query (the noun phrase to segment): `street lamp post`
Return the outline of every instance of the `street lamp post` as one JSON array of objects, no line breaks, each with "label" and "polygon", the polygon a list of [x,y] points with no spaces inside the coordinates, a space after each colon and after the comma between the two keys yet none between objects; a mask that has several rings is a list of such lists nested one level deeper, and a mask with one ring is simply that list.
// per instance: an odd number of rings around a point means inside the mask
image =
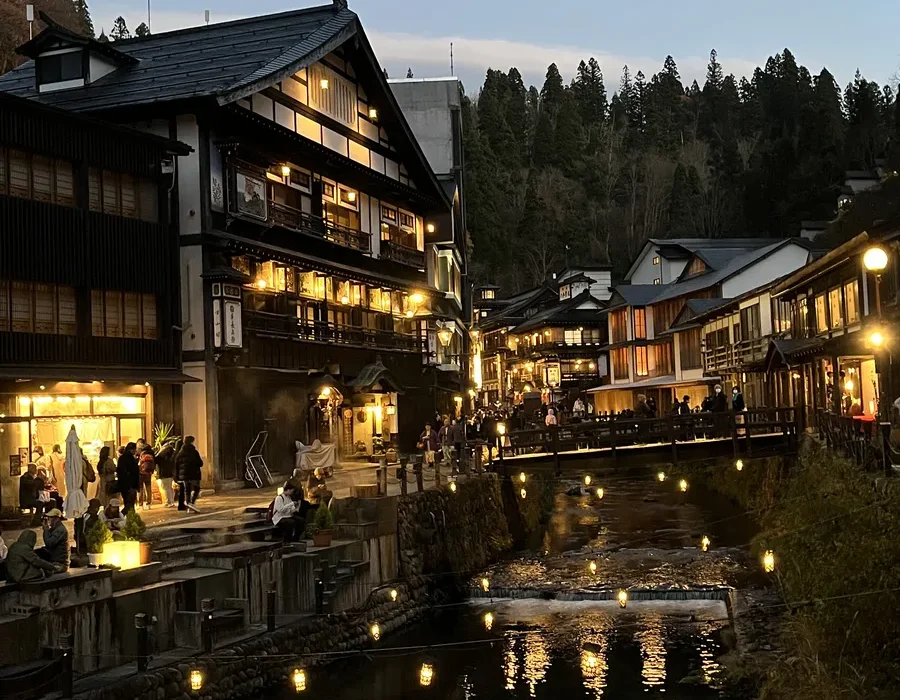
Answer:
[{"label": "street lamp post", "polygon": [[869,341],[875,350],[875,360],[879,391],[878,402],[878,415],[881,422],[889,419],[885,412],[885,403],[884,399],[890,378],[890,370],[888,370],[886,383],[884,376],[885,352],[884,354],[885,337],[883,332],[882,313],[880,289],[882,275],[888,264],[888,253],[878,245],[867,248],[863,256],[863,263],[866,270],[875,275],[875,292],[877,327],[869,334]]}]

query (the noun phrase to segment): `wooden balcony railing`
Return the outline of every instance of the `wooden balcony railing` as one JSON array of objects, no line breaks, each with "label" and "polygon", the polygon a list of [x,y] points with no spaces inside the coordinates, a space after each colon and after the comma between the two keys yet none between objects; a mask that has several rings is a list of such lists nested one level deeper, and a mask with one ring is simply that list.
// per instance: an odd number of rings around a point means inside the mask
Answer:
[{"label": "wooden balcony railing", "polygon": [[707,371],[714,371],[729,368],[735,366],[735,359],[734,346],[729,345],[704,350],[704,366]]},{"label": "wooden balcony railing", "polygon": [[735,344],[735,358],[738,364],[748,364],[760,361],[764,359],[768,348],[769,337],[754,338],[756,339],[742,340]]},{"label": "wooden balcony railing", "polygon": [[283,227],[312,234],[346,247],[366,253],[371,251],[371,234],[330,222],[320,217],[315,216],[286,205],[269,201],[269,207],[270,217],[273,222]]},{"label": "wooden balcony railing", "polygon": [[312,322],[274,313],[244,310],[244,328],[255,334],[282,338],[299,339],[311,342],[330,343],[411,352],[424,352],[426,348],[423,340],[417,336],[382,330],[346,325],[339,325],[326,322]]},{"label": "wooden balcony railing", "polygon": [[405,265],[418,269],[425,269],[425,256],[424,252],[400,244],[394,241],[386,240],[381,240],[381,257]]}]

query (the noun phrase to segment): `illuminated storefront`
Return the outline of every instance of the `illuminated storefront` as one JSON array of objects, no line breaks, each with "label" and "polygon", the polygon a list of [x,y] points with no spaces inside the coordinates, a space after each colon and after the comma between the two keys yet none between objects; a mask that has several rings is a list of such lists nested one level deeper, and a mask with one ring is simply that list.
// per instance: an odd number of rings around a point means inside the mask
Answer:
[{"label": "illuminated storefront", "polygon": [[[71,427],[75,427],[85,457],[96,467],[101,447],[108,445],[114,458],[119,447],[142,437],[152,439],[152,386],[96,382],[87,383],[61,382],[50,385],[41,385],[34,391],[11,393],[15,386],[6,384],[0,394],[0,454],[5,462],[0,480],[0,498],[4,507],[18,505],[18,483],[37,447],[41,447],[46,455],[50,455],[54,445],[60,445],[64,455],[66,438]],[[89,487],[88,496],[93,497]]]}]

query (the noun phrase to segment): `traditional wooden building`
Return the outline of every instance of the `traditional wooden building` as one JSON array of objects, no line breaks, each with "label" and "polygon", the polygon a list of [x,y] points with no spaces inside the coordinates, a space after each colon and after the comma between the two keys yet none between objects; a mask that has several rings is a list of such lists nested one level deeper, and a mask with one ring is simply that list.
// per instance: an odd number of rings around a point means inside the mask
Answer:
[{"label": "traditional wooden building", "polygon": [[[453,207],[407,124],[356,15],[340,0],[327,5],[105,44],[72,37],[52,24],[31,43],[29,62],[0,79],[0,88],[73,111],[102,115],[189,143],[194,151],[177,166],[177,220],[180,235],[184,371],[199,380],[185,391],[185,432],[194,434],[209,465],[207,480],[218,486],[243,483],[245,454],[259,431],[268,431],[267,461],[272,469],[287,473],[293,466],[294,442],[320,439],[337,442],[344,457],[377,454],[392,443],[411,450],[426,419],[435,410],[434,378],[422,369],[432,361],[439,328],[431,309],[441,293],[426,263],[426,240],[454,227]],[[83,58],[63,71],[65,90],[45,81],[61,77],[42,69],[43,61],[61,50]]]},{"label": "traditional wooden building", "polygon": [[18,504],[18,479],[38,445],[49,454],[54,444],[64,445],[70,426],[75,425],[85,453],[94,464],[104,444],[112,448],[151,435],[154,422],[182,422],[182,383],[190,379],[181,373],[178,238],[170,217],[170,194],[177,157],[187,156],[190,148],[173,140],[144,134],[133,129],[72,114],[0,92],[0,389],[0,452],[5,460],[0,479],[0,500],[5,507]]}]

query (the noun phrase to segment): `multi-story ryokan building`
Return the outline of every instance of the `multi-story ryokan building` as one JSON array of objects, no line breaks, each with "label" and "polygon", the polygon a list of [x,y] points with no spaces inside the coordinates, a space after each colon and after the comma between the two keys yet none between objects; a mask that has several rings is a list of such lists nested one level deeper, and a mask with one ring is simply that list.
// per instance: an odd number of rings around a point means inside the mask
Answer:
[{"label": "multi-story ryokan building", "polygon": [[[393,442],[412,450],[423,423],[436,407],[433,366],[441,330],[462,337],[463,330],[447,310],[447,293],[462,288],[454,273],[445,280],[429,258],[454,247],[464,237],[454,210],[455,191],[436,177],[398,104],[357,17],[342,0],[327,5],[109,43],[77,37],[51,24],[28,45],[29,61],[0,79],[0,89],[73,112],[98,116],[188,144],[192,151],[177,164],[173,217],[180,247],[181,332],[184,372],[198,381],[185,386],[181,432],[194,435],[209,466],[204,479],[217,486],[243,483],[244,457],[258,431],[268,431],[267,459],[272,470],[287,471],[293,466],[294,440],[334,440],[344,457],[377,453]],[[139,277],[161,263],[157,250],[139,239],[109,265],[131,269]]]}]

